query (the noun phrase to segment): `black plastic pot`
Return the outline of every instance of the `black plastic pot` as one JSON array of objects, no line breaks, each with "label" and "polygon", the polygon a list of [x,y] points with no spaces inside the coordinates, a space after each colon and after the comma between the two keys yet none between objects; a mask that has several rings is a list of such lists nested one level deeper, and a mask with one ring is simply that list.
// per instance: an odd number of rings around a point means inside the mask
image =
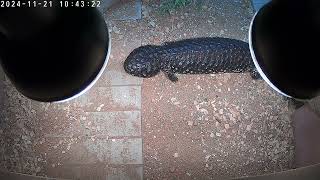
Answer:
[{"label": "black plastic pot", "polygon": [[320,44],[320,0],[273,0],[261,8],[254,17],[251,23],[249,35],[250,50],[255,64],[260,74],[263,78],[273,89],[286,96],[302,100],[306,100],[320,95],[320,76],[319,74],[320,68],[319,64],[320,60]]},{"label": "black plastic pot", "polygon": [[65,8],[58,7],[44,8],[24,8],[12,8],[0,9],[0,58],[1,64],[7,76],[15,86],[17,90],[27,97],[38,101],[49,102],[65,101],[78,96],[90,88],[102,73],[107,64],[108,56],[110,52],[110,39],[107,26],[102,16],[96,8],[75,8],[71,7]]}]

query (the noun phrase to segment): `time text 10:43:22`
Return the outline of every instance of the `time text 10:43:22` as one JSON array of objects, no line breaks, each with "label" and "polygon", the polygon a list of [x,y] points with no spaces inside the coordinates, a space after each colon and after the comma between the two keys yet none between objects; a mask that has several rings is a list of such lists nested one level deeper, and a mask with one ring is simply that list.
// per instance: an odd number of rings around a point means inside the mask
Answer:
[{"label": "time text 10:43:22", "polygon": [[0,3],[0,8],[8,8],[23,7],[38,8],[57,7],[65,8],[72,7],[80,7],[78,8],[90,7],[94,8],[96,7],[100,7],[101,2],[98,0],[79,0],[81,1],[76,0],[66,1],[68,0],[59,1],[33,0],[24,1],[8,0],[1,0]]}]

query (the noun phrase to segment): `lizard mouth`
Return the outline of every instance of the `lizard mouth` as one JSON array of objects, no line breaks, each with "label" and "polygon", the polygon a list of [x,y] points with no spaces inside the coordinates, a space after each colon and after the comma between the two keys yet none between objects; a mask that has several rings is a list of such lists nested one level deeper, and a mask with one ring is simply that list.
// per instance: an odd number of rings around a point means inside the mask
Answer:
[{"label": "lizard mouth", "polygon": [[160,70],[158,70],[154,68],[152,68],[150,63],[145,64],[137,63],[133,63],[125,62],[124,64],[124,68],[127,73],[130,74],[134,76],[143,77],[145,78],[152,77],[159,73]]}]

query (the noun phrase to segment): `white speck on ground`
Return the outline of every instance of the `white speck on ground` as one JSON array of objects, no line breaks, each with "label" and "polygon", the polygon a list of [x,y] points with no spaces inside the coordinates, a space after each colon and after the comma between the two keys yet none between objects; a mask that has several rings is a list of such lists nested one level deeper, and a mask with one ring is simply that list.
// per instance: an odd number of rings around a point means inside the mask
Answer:
[{"label": "white speck on ground", "polygon": [[214,137],[214,133],[210,133],[210,137],[213,138]]},{"label": "white speck on ground", "polygon": [[101,108],[104,107],[104,104],[102,104],[98,107],[97,108],[96,110],[98,111],[101,111]]}]

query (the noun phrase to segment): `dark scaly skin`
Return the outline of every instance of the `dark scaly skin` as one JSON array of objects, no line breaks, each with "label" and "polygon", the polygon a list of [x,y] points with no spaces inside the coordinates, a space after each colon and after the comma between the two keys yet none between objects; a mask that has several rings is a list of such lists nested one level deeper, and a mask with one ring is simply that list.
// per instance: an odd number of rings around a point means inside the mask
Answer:
[{"label": "dark scaly skin", "polygon": [[198,74],[221,73],[239,73],[250,72],[252,77],[256,80],[259,76],[256,71],[251,57],[248,43],[236,39],[220,38],[197,38],[195,39],[188,39],[180,41],[166,43],[161,46],[151,46],[149,45],[140,47],[131,52],[124,63],[124,68],[126,72],[132,75],[142,77],[151,77],[157,74],[162,70],[172,82],[178,80],[174,73],[187,74]]}]

